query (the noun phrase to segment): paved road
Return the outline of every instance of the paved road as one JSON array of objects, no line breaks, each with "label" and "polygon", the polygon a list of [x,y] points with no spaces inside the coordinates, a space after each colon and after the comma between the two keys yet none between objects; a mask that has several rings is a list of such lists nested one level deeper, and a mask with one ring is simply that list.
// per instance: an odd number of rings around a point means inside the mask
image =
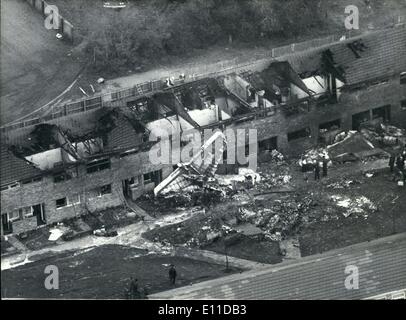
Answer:
[{"label": "paved road", "polygon": [[[201,283],[191,286],[151,295],[150,299],[302,299],[361,299],[396,290],[406,289],[406,233],[372,241],[325,253],[320,255],[310,256],[293,263],[284,263],[271,267],[267,267],[260,271],[252,271]],[[344,284],[346,277],[345,271],[348,266],[358,266],[359,278],[359,290],[347,290]]]}]

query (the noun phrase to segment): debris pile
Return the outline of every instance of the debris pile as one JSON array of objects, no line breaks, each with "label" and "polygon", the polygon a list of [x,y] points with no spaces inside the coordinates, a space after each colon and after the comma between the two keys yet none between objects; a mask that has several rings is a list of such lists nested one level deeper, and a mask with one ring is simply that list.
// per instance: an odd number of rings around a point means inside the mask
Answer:
[{"label": "debris pile", "polygon": [[279,187],[289,185],[291,181],[292,177],[289,173],[273,173],[269,174],[267,173],[263,173],[262,176],[261,182],[257,187],[256,189],[260,191],[265,191],[275,187]]},{"label": "debris pile", "polygon": [[302,155],[300,160],[298,161],[298,165],[304,169],[305,171],[312,170],[313,170],[313,165],[314,161],[321,162],[319,161],[328,160],[327,165],[330,166],[332,165],[329,154],[328,155],[327,149],[323,148],[315,148],[307,151]]},{"label": "debris pile", "polygon": [[203,205],[209,207],[213,204],[220,203],[225,197],[227,193],[224,189],[217,185],[207,185],[202,187],[196,187],[192,190],[188,190],[183,192],[169,192],[168,194],[162,195],[157,196],[154,202],[159,207],[164,211],[169,208],[183,208],[194,207]]},{"label": "debris pile", "polygon": [[404,144],[406,141],[406,130],[398,128],[394,126],[389,125],[379,124],[378,126],[370,125],[365,125],[360,131],[363,136],[370,141],[375,144],[379,144],[385,146],[392,146],[396,145],[400,142]]},{"label": "debris pile", "polygon": [[271,158],[271,161],[279,164],[283,164],[285,160],[285,159],[282,153],[281,153],[275,149],[273,149],[270,154]]},{"label": "debris pile", "polygon": [[50,229],[49,230],[50,233],[48,239],[50,241],[56,241],[60,239],[62,237],[70,232],[71,232],[71,228],[63,223],[62,222],[58,222],[56,226]]},{"label": "debris pile", "polygon": [[327,147],[327,151],[331,159],[339,161],[349,155],[354,155],[354,154],[374,149],[374,145],[369,141],[361,134],[357,131],[350,131],[347,133],[344,132],[337,135],[335,139],[335,143]]},{"label": "debris pile", "polygon": [[240,208],[238,215],[238,220],[244,222],[249,222],[255,225],[264,231],[266,238],[275,241],[279,241],[289,236],[304,222],[308,219],[309,208],[313,205],[313,201],[311,197],[307,197],[303,199],[276,200],[271,203],[267,202],[267,207],[258,208],[257,210],[245,207]]},{"label": "debris pile", "polygon": [[361,184],[361,182],[357,180],[341,179],[341,180],[331,183],[327,185],[327,188],[336,189],[347,189],[355,185]]},{"label": "debris pile", "polygon": [[377,211],[377,207],[371,200],[364,196],[360,196],[355,198],[351,198],[346,196],[338,195],[333,195],[330,197],[336,205],[342,209],[342,213],[344,217],[348,217],[354,214],[358,217],[362,216],[367,220],[369,213]]},{"label": "debris pile", "polygon": [[225,237],[236,232],[233,228],[231,223],[227,223],[233,218],[233,209],[226,206],[225,207],[221,206],[216,213],[211,212],[210,215],[204,213],[199,213],[195,216],[187,220],[177,223],[153,229],[145,233],[143,236],[151,241],[158,242],[164,245],[179,245],[191,247],[199,247],[209,244],[217,239]]},{"label": "debris pile", "polygon": [[257,173],[251,169],[245,168],[239,168],[239,173],[236,175],[217,175],[216,173],[215,178],[213,182],[217,183],[221,187],[226,187],[226,190],[230,191],[233,190],[238,190],[240,185],[240,187],[249,189],[258,184],[262,179],[259,173]]}]

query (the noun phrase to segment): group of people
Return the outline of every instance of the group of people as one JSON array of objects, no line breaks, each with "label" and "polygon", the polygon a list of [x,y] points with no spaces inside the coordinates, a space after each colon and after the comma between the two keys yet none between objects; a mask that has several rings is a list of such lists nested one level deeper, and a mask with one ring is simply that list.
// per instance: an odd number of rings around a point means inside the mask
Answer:
[{"label": "group of people", "polygon": [[[130,284],[128,289],[126,290],[125,295],[127,299],[146,299],[148,294],[147,290],[145,287],[142,289],[139,288],[138,279],[131,277],[130,278]],[[174,286],[176,282],[177,273],[174,265],[172,264],[171,264],[168,272],[170,284]]]},{"label": "group of people", "polygon": [[406,180],[406,146],[405,146],[402,151],[397,154],[393,153],[391,155],[389,159],[389,162],[390,172],[395,174],[400,177],[400,181],[403,181],[404,184]]},{"label": "group of people", "polygon": [[322,177],[327,177],[328,173],[328,164],[329,160],[325,157],[321,158],[323,159],[314,159],[314,160],[310,162],[305,160],[302,161],[302,171],[304,174],[304,178],[306,182],[308,181],[308,177],[307,172],[309,171],[313,171],[314,175],[314,179],[315,181],[320,180],[320,173],[322,172]]}]

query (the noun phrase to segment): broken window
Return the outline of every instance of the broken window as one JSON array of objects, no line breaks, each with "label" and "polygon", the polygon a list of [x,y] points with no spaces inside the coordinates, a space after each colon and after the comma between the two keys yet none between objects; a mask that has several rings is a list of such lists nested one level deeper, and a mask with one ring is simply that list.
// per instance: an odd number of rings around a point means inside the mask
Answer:
[{"label": "broken window", "polygon": [[299,139],[306,138],[310,136],[310,128],[305,128],[300,130],[288,133],[288,141],[296,140]]},{"label": "broken window", "polygon": [[336,120],[331,121],[320,124],[319,127],[320,132],[324,132],[326,131],[339,129],[341,125],[341,121],[340,119],[336,119]]},{"label": "broken window", "polygon": [[258,142],[258,150],[259,152],[270,151],[277,149],[277,137],[271,137],[271,138],[263,140]]},{"label": "broken window", "polygon": [[65,172],[61,172],[61,173],[54,174],[53,177],[54,182],[57,183],[69,180],[72,178],[71,175]]},{"label": "broken window", "polygon": [[406,84],[406,72],[402,72],[400,75],[400,84]]},{"label": "broken window", "polygon": [[361,127],[360,126],[362,123],[370,121],[370,112],[369,110],[367,111],[361,112],[353,115],[352,118],[352,128],[353,130],[357,130]]},{"label": "broken window", "polygon": [[106,195],[107,194],[111,194],[112,192],[111,184],[107,184],[109,185],[105,185],[101,187],[100,188],[100,196]]},{"label": "broken window", "polygon": [[372,115],[373,119],[381,119],[386,122],[390,120],[390,105],[387,105],[385,106],[373,109],[372,111]]},{"label": "broken window", "polygon": [[151,183],[153,180],[153,172],[149,172],[151,173],[147,173],[143,175],[144,180],[144,184]]},{"label": "broken window", "polygon": [[157,171],[151,172],[150,172],[143,175],[144,182],[144,186],[146,184],[152,183],[155,183],[156,185],[160,183],[162,179],[162,170]]},{"label": "broken window", "polygon": [[402,100],[401,103],[401,110],[405,111],[406,109],[406,99],[404,100]]},{"label": "broken window", "polygon": [[56,208],[62,208],[66,206],[67,206],[67,198],[65,197],[63,198],[57,199],[56,202]]},{"label": "broken window", "polygon": [[92,173],[100,171],[107,169],[110,169],[110,159],[102,159],[100,160],[96,160],[89,163],[88,163],[86,167],[87,173]]}]

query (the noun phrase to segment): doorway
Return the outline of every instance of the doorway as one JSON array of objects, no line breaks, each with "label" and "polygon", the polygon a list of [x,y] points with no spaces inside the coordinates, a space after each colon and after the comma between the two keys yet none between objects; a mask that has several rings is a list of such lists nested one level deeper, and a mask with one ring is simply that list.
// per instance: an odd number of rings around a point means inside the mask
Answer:
[{"label": "doorway", "polygon": [[42,204],[37,204],[39,205],[35,205],[31,208],[33,208],[33,215],[37,217],[37,226],[45,225],[46,223],[46,221],[44,209],[44,205]]}]

